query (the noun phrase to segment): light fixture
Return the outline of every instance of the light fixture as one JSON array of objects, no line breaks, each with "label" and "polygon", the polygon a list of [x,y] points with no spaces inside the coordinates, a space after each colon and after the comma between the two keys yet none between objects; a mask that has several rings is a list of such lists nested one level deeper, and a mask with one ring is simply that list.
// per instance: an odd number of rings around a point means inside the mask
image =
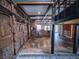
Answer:
[{"label": "light fixture", "polygon": [[38,19],[40,19],[39,15],[37,18]]},{"label": "light fixture", "polygon": [[39,11],[38,14],[41,14]]}]

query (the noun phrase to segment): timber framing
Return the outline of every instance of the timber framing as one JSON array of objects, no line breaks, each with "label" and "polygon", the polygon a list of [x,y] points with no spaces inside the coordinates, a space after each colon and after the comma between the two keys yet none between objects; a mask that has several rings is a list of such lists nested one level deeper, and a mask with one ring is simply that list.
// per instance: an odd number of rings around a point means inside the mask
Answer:
[{"label": "timber framing", "polygon": [[0,13],[2,13],[6,15],[16,15],[14,16],[21,18],[19,19],[26,20],[27,21],[28,24],[28,21],[26,19],[26,18],[23,17],[17,14],[16,14],[12,11],[8,9],[2,5],[0,3]]},{"label": "timber framing", "polygon": [[53,5],[55,3],[53,2],[16,2],[17,5]]},{"label": "timber framing", "polygon": [[[14,57],[14,55],[17,55],[18,52],[19,52],[20,49],[24,45],[24,43],[26,43],[26,42],[29,38],[28,38],[27,34],[29,34],[29,29],[27,29],[27,26],[29,26],[30,25],[29,20],[30,18],[28,18],[28,15],[26,15],[26,13],[16,5],[12,3],[12,1],[11,0],[5,0],[3,1],[3,0],[0,1],[0,16],[1,16],[1,19],[0,20],[2,21],[0,22],[1,27],[4,27],[4,28],[0,28],[0,32],[2,32],[2,35],[7,33],[7,32],[8,31],[8,32],[11,31],[11,34],[5,35],[3,37],[0,37],[1,40],[0,41],[3,42],[3,40],[5,40],[9,42],[8,44],[10,44],[8,45],[10,47],[9,45],[11,45],[12,44],[12,46],[11,47],[14,47],[10,49],[11,50],[12,49],[13,52],[12,53]],[[20,42],[18,47],[16,43]],[[2,43],[1,46],[3,48],[4,47]],[[5,4],[9,5],[7,6],[7,8]],[[10,30],[9,31],[7,30],[8,29],[10,28]],[[23,40],[21,43],[20,40]],[[12,43],[10,43],[9,41],[11,41]],[[7,28],[7,25],[9,28]],[[6,43],[4,44],[6,46]],[[3,23],[2,25],[1,22]],[[17,46],[18,48],[15,47]],[[5,20],[4,22],[3,20]],[[19,20],[19,22],[17,20]],[[17,42],[15,42],[16,40]],[[7,23],[4,23],[7,22]],[[17,36],[20,35],[20,36]],[[14,58],[11,58],[14,59]],[[6,2],[8,2],[6,3]],[[8,6],[10,6],[8,7]],[[20,21],[21,20],[21,22]],[[4,24],[6,24],[4,25]],[[20,25],[18,26],[18,25]],[[4,28],[6,28],[4,29]],[[19,28],[17,29],[17,28]],[[6,30],[6,32],[5,31]],[[5,1],[5,2],[4,1]],[[10,7],[10,8],[9,8]],[[5,27],[4,26],[5,26]],[[23,30],[24,29],[24,30]],[[19,38],[18,38],[19,37]],[[18,39],[17,39],[18,38]],[[18,41],[17,40],[18,40]]]}]

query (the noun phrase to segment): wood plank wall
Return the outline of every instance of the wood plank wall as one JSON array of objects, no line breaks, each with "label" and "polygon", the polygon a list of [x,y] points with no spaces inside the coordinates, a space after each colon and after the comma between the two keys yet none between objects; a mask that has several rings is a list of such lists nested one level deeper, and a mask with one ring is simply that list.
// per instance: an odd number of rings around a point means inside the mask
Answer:
[{"label": "wood plank wall", "polygon": [[[0,59],[5,59],[3,58],[8,59],[13,59],[13,56],[17,54],[21,47],[27,42],[28,38],[28,32],[30,31],[27,31],[27,27],[28,23],[26,23],[18,22],[17,19],[17,17],[19,21],[21,19],[16,16],[12,14],[13,15],[7,15],[5,12],[4,14],[0,13]],[[14,7],[14,5],[6,0],[0,0],[0,5],[4,7],[5,8],[7,9],[4,11],[8,10],[14,13],[19,15],[20,12]]]}]

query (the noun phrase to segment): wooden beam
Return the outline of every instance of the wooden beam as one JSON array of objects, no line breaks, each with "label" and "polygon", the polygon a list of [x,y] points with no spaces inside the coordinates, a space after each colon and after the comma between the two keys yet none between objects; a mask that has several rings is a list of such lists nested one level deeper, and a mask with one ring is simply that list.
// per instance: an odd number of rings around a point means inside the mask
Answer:
[{"label": "wooden beam", "polygon": [[[41,16],[46,16],[44,15],[27,15],[30,17],[34,17]],[[51,15],[46,15],[49,16],[53,16]]]},{"label": "wooden beam", "polygon": [[55,28],[54,30],[55,26],[56,25],[52,24],[52,29],[51,33],[52,31],[51,38],[51,54],[54,54],[54,32]]},{"label": "wooden beam", "polygon": [[[54,42],[55,38],[54,34],[55,30],[55,23],[54,25],[55,19],[55,14],[54,16],[55,12],[55,8],[53,8],[53,6],[55,7],[55,5],[53,5],[52,7],[52,24],[51,37],[51,54],[54,54]],[[52,0],[54,1],[56,0]]]},{"label": "wooden beam", "polygon": [[54,4],[54,2],[16,2],[17,5],[50,5]]},{"label": "wooden beam", "polygon": [[[42,19],[30,19],[33,20],[44,20]],[[51,19],[45,19],[48,20],[53,20]]]},{"label": "wooden beam", "polygon": [[44,15],[46,15],[49,10],[50,10],[51,6],[52,5],[49,5]]}]

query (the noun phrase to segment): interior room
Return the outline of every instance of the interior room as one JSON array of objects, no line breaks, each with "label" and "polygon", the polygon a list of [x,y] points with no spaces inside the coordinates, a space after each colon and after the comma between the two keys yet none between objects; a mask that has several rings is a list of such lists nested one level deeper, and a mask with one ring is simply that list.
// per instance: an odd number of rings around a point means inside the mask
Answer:
[{"label": "interior room", "polygon": [[79,0],[0,0],[0,59],[79,59]]}]

